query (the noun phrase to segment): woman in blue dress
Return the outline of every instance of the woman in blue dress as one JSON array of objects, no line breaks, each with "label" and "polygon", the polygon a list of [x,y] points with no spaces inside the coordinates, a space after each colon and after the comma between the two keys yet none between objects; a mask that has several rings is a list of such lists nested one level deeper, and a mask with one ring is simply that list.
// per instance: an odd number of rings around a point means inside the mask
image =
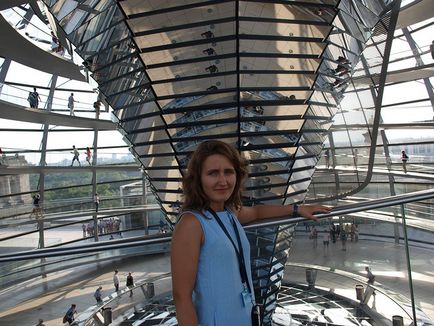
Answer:
[{"label": "woman in blue dress", "polygon": [[247,165],[233,147],[221,141],[207,141],[200,144],[190,159],[183,182],[184,202],[181,215],[173,234],[171,256],[171,263],[174,300],[179,326],[225,326],[229,325],[244,326],[252,326],[251,313],[254,300],[250,266],[250,247],[245,233],[241,225],[260,219],[297,215],[316,220],[312,213],[327,213],[331,210],[327,207],[316,205],[262,205],[251,207],[241,206],[241,192],[244,179],[247,175]]}]

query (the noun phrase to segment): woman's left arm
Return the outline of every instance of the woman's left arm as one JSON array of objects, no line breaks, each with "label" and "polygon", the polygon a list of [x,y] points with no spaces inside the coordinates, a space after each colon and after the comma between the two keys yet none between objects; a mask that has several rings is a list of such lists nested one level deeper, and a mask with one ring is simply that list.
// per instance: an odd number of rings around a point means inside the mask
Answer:
[{"label": "woman's left arm", "polygon": [[[259,205],[251,207],[242,206],[238,213],[238,218],[241,224],[247,224],[257,220],[270,218],[274,218],[288,216],[292,216],[294,212],[294,205]],[[332,209],[321,205],[298,205],[297,215],[316,221],[318,219],[312,214],[317,213],[329,213]]]}]

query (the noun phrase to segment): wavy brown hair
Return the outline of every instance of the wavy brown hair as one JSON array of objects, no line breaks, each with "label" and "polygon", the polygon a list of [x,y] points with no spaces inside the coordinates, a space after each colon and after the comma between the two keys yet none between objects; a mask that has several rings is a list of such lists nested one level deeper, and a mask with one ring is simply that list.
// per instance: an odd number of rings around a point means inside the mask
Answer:
[{"label": "wavy brown hair", "polygon": [[209,199],[205,194],[202,187],[201,180],[202,165],[206,158],[217,153],[226,157],[232,164],[236,173],[236,183],[233,192],[230,197],[226,202],[225,205],[238,210],[242,206],[241,197],[241,191],[243,186],[244,180],[247,175],[247,164],[235,148],[225,142],[214,140],[209,140],[201,143],[192,155],[189,161],[186,174],[183,179],[183,187],[184,203],[182,209],[185,210],[191,209],[198,210],[203,210],[209,208]]}]

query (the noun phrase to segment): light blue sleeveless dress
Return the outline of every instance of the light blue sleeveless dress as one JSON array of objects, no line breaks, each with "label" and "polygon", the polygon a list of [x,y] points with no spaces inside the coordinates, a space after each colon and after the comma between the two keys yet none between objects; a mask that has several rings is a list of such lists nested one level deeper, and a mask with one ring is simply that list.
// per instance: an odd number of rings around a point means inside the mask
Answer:
[{"label": "light blue sleeveless dress", "polygon": [[[200,326],[252,326],[251,318],[252,302],[244,303],[242,297],[243,286],[241,280],[238,260],[233,245],[210,212],[205,212],[206,217],[196,211],[191,211],[200,222],[204,236],[204,241],[201,247],[195,286],[193,293],[193,302],[195,306]],[[250,287],[253,291],[250,262],[250,246],[244,230],[235,215],[228,210],[217,213],[238,248],[238,245],[230,214],[232,215],[240,236]]]}]

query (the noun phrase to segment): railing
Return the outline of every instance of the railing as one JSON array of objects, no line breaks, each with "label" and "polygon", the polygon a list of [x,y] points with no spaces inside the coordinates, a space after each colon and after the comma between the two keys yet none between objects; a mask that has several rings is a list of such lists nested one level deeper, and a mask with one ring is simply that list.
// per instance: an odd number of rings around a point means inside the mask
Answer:
[{"label": "railing", "polygon": [[[32,87],[24,88],[3,83],[0,83],[1,92],[0,95],[0,100],[19,105],[24,107],[29,108],[29,103],[27,99],[29,94],[29,92],[33,91]],[[68,107],[68,98],[71,92],[57,90],[57,92],[65,95],[62,97],[54,96],[52,100],[52,106],[51,111],[56,112],[63,112],[69,115],[70,111]],[[88,117],[94,117],[95,113],[95,109],[93,107],[93,102],[81,101],[75,101],[74,110],[75,113],[79,112],[86,113],[93,113],[93,115]],[[47,106],[48,96],[44,94],[39,90],[41,101],[39,101],[38,106],[39,109],[45,109]],[[74,92],[76,98],[78,93],[78,91]]]},{"label": "railing", "polygon": [[[89,197],[82,198],[77,198],[51,201],[47,200],[46,202],[40,204],[46,221],[64,217],[65,218],[82,217],[85,215],[91,216],[94,214],[95,210],[93,199]],[[145,200],[141,194],[139,195],[100,197],[100,215],[110,213],[106,210],[125,209],[133,207],[140,207],[145,204]],[[32,205],[20,203],[15,207],[13,206],[9,208],[7,207],[2,208],[0,212],[0,225],[2,224],[1,220],[14,218],[14,222],[9,221],[6,223],[22,222],[26,220],[31,224],[36,222],[28,218],[32,210]],[[70,186],[73,187],[91,187],[90,183],[85,185]],[[20,195],[20,199],[23,196],[28,196],[28,201],[31,202],[30,194]],[[121,180],[118,182],[113,180],[113,183],[121,183],[126,181]],[[45,192],[51,192],[48,188]],[[58,191],[62,189],[52,190],[54,191]],[[13,198],[12,194],[9,198]]]},{"label": "railing", "polygon": [[[103,242],[95,243],[67,248],[45,249],[41,249],[16,253],[0,255],[0,262],[16,261],[19,260],[70,255],[80,253],[85,253],[96,252],[118,248],[132,247],[158,243],[169,242],[171,239],[171,233],[167,233],[154,239],[140,240],[133,240],[129,239],[126,243],[122,240],[114,240],[109,243]],[[412,202],[426,200],[434,198],[434,190],[427,190],[374,200],[367,201],[362,203],[346,205],[337,207],[327,214],[317,214],[318,219],[323,219],[338,216],[343,216],[347,214],[380,208],[396,205],[400,205]],[[243,227],[247,230],[260,227],[264,227],[298,223],[306,219],[301,217],[291,218],[282,217],[258,221]]]},{"label": "railing", "polygon": [[[434,198],[434,190],[425,190],[411,193],[398,195],[375,200],[371,200],[361,203],[340,206],[335,208],[328,214],[318,214],[316,215],[319,219],[337,216],[343,216],[347,214],[360,212],[375,209],[398,205],[406,204],[412,202],[420,201]],[[280,225],[299,222],[304,220],[304,218],[299,217],[289,220],[286,218],[278,218],[259,221],[248,225],[244,227],[246,229],[258,227],[263,227]]]},{"label": "railing", "polygon": [[[407,309],[412,303],[406,298],[385,287],[377,282],[373,285],[366,282],[366,278],[356,274],[333,268],[316,265],[297,263],[287,263],[285,268],[286,274],[291,275],[289,283],[302,284],[306,281],[308,286],[316,287],[326,292],[331,291],[336,295],[352,300],[356,304],[362,304],[366,308],[375,309],[379,315],[383,317],[385,324],[390,323],[394,315],[403,316],[405,325],[410,325],[412,321],[411,312]],[[364,289],[363,294],[357,298],[357,288]],[[424,314],[420,309],[418,315],[421,319]],[[388,308],[386,309],[377,309],[379,306]],[[425,315],[425,320],[430,320]],[[308,271],[314,271],[314,274]]]},{"label": "railing", "polygon": [[[77,148],[80,154],[79,157],[81,167],[101,166],[110,167],[110,166],[115,167],[117,166],[122,167],[126,165],[133,165],[137,166],[134,156],[129,152],[127,146],[123,146],[123,151],[115,151],[111,149],[98,148],[97,159],[95,165],[93,161],[93,147],[89,147],[91,152],[91,156],[88,162],[86,158],[86,147]],[[8,147],[2,146],[3,155],[0,158],[1,167],[32,167],[39,166],[41,158],[41,151],[38,149],[28,149]],[[72,148],[63,148],[65,149],[47,150],[46,152],[45,159],[46,163],[45,167],[70,167],[73,159]],[[79,132],[80,136],[90,132],[89,130],[83,130]],[[21,130],[10,130],[13,136]],[[61,136],[65,135],[69,136],[68,132],[73,132],[70,130],[63,130],[66,132]],[[28,131],[37,131],[34,129],[30,130],[23,130],[23,132]],[[74,162],[75,167],[79,166],[78,162]],[[42,129],[39,134],[42,138]],[[117,159],[112,159],[114,155]]]},{"label": "railing", "polygon": [[[170,245],[166,242],[163,243],[159,242],[154,244],[148,244],[141,246],[131,247],[113,246],[111,250],[106,250],[100,253],[95,252],[74,254],[67,257],[49,257],[42,259],[33,259],[20,261],[16,261],[12,263],[4,264],[0,264],[0,286],[3,287],[15,284],[20,281],[51,273],[76,268],[91,263],[100,263],[117,259],[125,259],[129,257],[134,257],[138,255],[150,255],[166,253],[170,250]],[[120,240],[126,242],[132,239],[154,239],[159,236],[155,234],[144,236],[143,230],[125,232],[122,230],[123,234],[131,233],[129,238],[124,238]],[[108,236],[101,235],[101,239],[106,240],[99,242],[91,242],[87,240],[86,244],[94,245],[112,243],[116,240],[108,240]],[[67,251],[71,248],[75,248],[76,246],[69,245],[66,247],[61,247],[62,250]]]}]

